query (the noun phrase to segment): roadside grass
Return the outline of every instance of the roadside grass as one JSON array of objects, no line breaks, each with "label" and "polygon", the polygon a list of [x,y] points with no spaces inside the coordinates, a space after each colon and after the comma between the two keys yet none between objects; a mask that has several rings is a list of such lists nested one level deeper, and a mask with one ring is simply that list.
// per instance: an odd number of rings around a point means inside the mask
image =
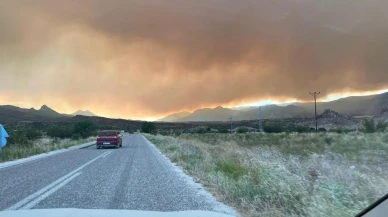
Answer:
[{"label": "roadside grass", "polygon": [[86,139],[79,139],[75,140],[69,139],[63,139],[43,138],[35,140],[28,144],[10,144],[1,149],[0,154],[0,162],[10,161],[19,159],[39,154],[45,153],[56,150],[69,148],[70,147],[93,141],[96,138],[90,137]]},{"label": "roadside grass", "polygon": [[175,137],[156,135],[144,135],[174,162],[180,166],[189,174],[197,179],[220,200],[235,208],[244,216],[273,216],[277,217],[294,216],[329,216],[342,217],[353,216],[365,208],[380,197],[387,193],[388,185],[388,173],[386,169],[388,165],[388,133],[382,133],[366,134],[353,132],[347,134],[325,133],[317,134],[243,134],[185,134]]}]

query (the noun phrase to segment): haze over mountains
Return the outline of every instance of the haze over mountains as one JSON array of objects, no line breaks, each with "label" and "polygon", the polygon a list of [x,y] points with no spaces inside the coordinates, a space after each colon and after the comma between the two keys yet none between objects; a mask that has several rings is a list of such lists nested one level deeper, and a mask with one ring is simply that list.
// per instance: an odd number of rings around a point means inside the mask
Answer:
[{"label": "haze over mountains", "polygon": [[[225,108],[220,106],[213,108],[204,108],[196,110],[192,113],[186,112],[175,113],[158,120],[160,122],[181,122],[204,121],[227,121],[232,116],[233,121],[248,120],[256,120],[260,116],[261,119],[292,118],[310,118],[314,116],[314,103],[295,103],[290,105],[271,105],[261,106],[259,111],[258,107],[234,108]],[[349,97],[329,102],[321,102],[317,103],[317,110],[318,114],[322,114],[327,108],[342,115],[349,116],[388,116],[388,92],[383,94],[368,96],[361,96]],[[0,123],[16,123],[20,121],[51,121],[60,120],[78,115],[85,116],[97,116],[88,110],[83,111],[81,110],[71,114],[61,114],[45,105],[38,110],[33,108],[27,109],[9,105],[0,106]]]},{"label": "haze over mountains", "polygon": [[75,112],[70,115],[76,116],[75,115],[90,116],[96,116],[95,114],[88,110],[79,110]]},{"label": "haze over mountains", "polygon": [[[285,118],[297,118],[314,117],[314,103],[297,103],[285,106],[273,105],[261,106],[261,109],[259,113],[258,107],[252,107],[241,109],[233,109],[220,107],[199,109],[191,113],[186,112],[177,114],[172,114],[157,121],[174,122],[203,121],[227,121],[232,116],[233,120],[251,120],[258,119],[259,115],[262,119]],[[383,94],[368,96],[358,96],[343,98],[338,100],[327,102],[321,102],[317,103],[317,113],[320,114],[324,112],[324,110],[329,109],[333,110],[343,115],[350,116],[369,116],[380,115],[384,108],[388,107],[388,93],[383,93]]]}]

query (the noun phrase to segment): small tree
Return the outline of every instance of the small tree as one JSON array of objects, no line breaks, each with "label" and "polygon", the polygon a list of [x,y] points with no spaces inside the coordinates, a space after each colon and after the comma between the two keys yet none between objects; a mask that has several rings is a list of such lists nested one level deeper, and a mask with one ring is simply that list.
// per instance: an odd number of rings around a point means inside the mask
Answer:
[{"label": "small tree", "polygon": [[30,140],[34,140],[38,139],[42,137],[42,133],[36,129],[32,128],[28,128],[24,130],[25,136],[28,137],[26,138]]},{"label": "small tree", "polygon": [[223,128],[219,130],[219,133],[228,133],[229,132],[228,129],[224,128]]},{"label": "small tree", "polygon": [[208,132],[207,129],[208,128],[201,127],[197,129],[196,130],[195,132],[199,134],[204,134]]},{"label": "small tree", "polygon": [[244,127],[240,127],[237,129],[237,133],[244,134],[242,133],[247,133],[249,131],[248,128]]},{"label": "small tree", "polygon": [[152,122],[143,122],[141,129],[142,132],[147,133],[155,133],[156,131],[156,127],[154,123]]},{"label": "small tree", "polygon": [[376,132],[376,128],[373,117],[372,119],[368,120],[369,119],[364,119],[363,124],[366,133],[372,133]]},{"label": "small tree", "polygon": [[82,121],[74,123],[74,129],[73,134],[78,135],[83,138],[86,138],[93,135],[95,132],[97,128],[95,124],[93,122],[89,121]]},{"label": "small tree", "polygon": [[47,129],[47,135],[53,138],[62,138],[60,139],[67,138],[72,138],[73,134],[73,129],[70,127],[52,126],[51,127]]},{"label": "small tree", "polygon": [[269,125],[265,124],[263,127],[264,132],[269,133],[279,133],[283,132],[283,131],[282,127],[275,125]]}]

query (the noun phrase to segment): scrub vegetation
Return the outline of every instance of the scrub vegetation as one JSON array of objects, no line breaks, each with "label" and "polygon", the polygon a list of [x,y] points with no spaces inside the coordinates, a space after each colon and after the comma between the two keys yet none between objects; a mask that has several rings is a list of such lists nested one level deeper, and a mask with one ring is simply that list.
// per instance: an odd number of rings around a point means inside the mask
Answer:
[{"label": "scrub vegetation", "polygon": [[194,177],[221,201],[235,208],[244,216],[269,216],[273,217],[300,216],[344,217],[353,216],[382,196],[387,193],[388,185],[387,177],[388,157],[388,133],[370,133],[353,132],[349,133],[321,133],[317,134],[305,133],[270,133],[201,134],[184,134],[172,136],[152,135],[145,135],[152,142],[172,161],[184,169],[186,173]]},{"label": "scrub vegetation", "polygon": [[73,126],[61,126],[53,125],[46,128],[47,129],[40,130],[33,128],[17,128],[7,127],[6,129],[9,135],[7,139],[7,145],[0,150],[0,162],[9,161],[27,157],[56,150],[68,148],[77,145],[96,140],[94,136],[97,131],[97,127],[92,122],[86,121],[81,121],[73,123]]}]

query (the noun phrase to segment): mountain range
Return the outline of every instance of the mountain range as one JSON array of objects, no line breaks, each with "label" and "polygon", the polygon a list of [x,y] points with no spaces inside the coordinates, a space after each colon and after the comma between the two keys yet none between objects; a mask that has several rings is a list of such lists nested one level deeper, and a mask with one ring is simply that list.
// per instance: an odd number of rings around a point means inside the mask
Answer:
[{"label": "mountain range", "polygon": [[[288,105],[272,105],[260,106],[260,112],[258,107],[250,107],[241,109],[231,108],[226,108],[219,106],[215,108],[204,108],[196,110],[192,113],[184,112],[173,114],[158,120],[162,122],[179,122],[202,121],[227,121],[231,116],[234,121],[245,120],[254,120],[259,118],[262,119],[285,118],[308,118],[314,116],[314,103],[296,103]],[[351,116],[380,116],[388,107],[388,93],[368,96],[356,96],[348,97],[328,102],[317,102],[317,113],[321,114],[327,109],[335,111],[342,115]]]},{"label": "mountain range", "polygon": [[[231,116],[233,121],[250,120],[264,119],[291,118],[309,118],[314,117],[314,103],[295,103],[287,105],[271,105],[261,106],[259,112],[259,107],[233,108],[225,108],[220,106],[213,108],[206,108],[198,109],[193,112],[182,112],[171,114],[157,121],[158,122],[190,122],[213,121],[227,121]],[[388,117],[388,92],[383,94],[368,96],[356,96],[339,99],[334,101],[317,103],[317,113],[320,114],[329,109],[342,115],[350,117],[359,116],[375,116]],[[97,116],[88,110],[80,110],[70,114],[61,114],[45,105],[39,109],[29,108],[31,109],[21,108],[10,105],[0,106],[0,123],[17,123],[21,121],[59,121],[64,120],[69,117],[78,116]]]},{"label": "mountain range", "polygon": [[87,116],[96,116],[92,112],[88,111],[78,111],[72,114],[62,114],[57,112],[46,105],[44,105],[39,109],[30,108],[28,109],[10,105],[4,105],[0,107],[0,123],[16,123],[22,121],[41,121],[60,120],[64,118],[78,115]]}]

